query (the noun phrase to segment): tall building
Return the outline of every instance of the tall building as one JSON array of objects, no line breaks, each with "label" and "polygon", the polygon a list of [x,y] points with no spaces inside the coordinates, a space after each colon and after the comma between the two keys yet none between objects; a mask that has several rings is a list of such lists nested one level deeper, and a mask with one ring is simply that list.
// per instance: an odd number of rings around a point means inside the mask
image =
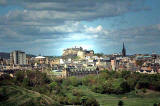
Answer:
[{"label": "tall building", "polygon": [[126,51],[124,43],[123,43],[122,56],[125,57],[126,57]]},{"label": "tall building", "polygon": [[17,50],[10,53],[10,64],[19,65],[25,65],[26,63],[26,56],[25,52],[19,51]]}]

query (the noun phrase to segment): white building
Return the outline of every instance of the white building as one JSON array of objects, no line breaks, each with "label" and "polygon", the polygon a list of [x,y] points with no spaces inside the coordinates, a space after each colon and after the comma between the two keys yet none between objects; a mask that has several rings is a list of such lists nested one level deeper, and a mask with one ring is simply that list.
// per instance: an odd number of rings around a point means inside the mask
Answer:
[{"label": "white building", "polygon": [[60,64],[64,64],[65,63],[63,59],[60,59]]}]

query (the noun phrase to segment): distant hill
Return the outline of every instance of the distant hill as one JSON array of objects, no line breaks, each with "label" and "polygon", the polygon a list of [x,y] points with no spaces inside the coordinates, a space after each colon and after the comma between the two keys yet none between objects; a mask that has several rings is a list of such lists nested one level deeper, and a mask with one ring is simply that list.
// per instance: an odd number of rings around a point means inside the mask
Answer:
[{"label": "distant hill", "polygon": [[27,58],[36,57],[35,55],[30,54],[26,54]]},{"label": "distant hill", "polygon": [[[0,57],[2,58],[9,59],[10,57],[10,53],[2,52],[0,52]],[[35,57],[37,56],[30,54],[25,55],[28,57],[26,58],[31,57]]]},{"label": "distant hill", "polygon": [[0,57],[2,58],[9,59],[10,57],[10,53],[0,52]]}]

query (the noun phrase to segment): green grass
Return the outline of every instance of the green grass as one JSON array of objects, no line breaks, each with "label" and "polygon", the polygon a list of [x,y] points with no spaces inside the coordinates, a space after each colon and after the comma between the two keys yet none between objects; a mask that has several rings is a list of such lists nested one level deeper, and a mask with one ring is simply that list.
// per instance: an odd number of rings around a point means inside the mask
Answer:
[{"label": "green grass", "polygon": [[12,86],[14,85],[10,86],[4,86],[0,87],[0,92],[2,93],[3,91],[1,90],[5,89],[6,90],[6,94],[5,94],[8,98],[5,100],[0,102],[0,106],[14,106],[14,105],[16,106],[23,105],[23,106],[27,104],[28,102],[28,105],[27,106],[31,104],[29,103],[32,103],[38,105],[51,105],[51,104],[56,106],[56,102],[49,97],[47,96],[34,91],[28,90],[24,88],[16,86]]},{"label": "green grass", "polygon": [[[142,93],[142,90],[139,90],[137,95],[136,93],[135,95],[135,91],[133,91],[129,93],[122,95],[118,95],[110,94],[112,95],[106,94],[101,94],[92,92],[88,87],[84,86],[75,87],[71,86],[73,90],[75,88],[80,90],[84,92],[86,95],[95,97],[95,98],[99,103],[102,106],[117,106],[117,105],[120,99],[121,100],[124,102],[124,106],[153,106],[154,103],[160,103],[160,92],[150,91],[152,90],[146,90],[146,93]],[[6,94],[9,98],[6,100],[2,102],[0,102],[0,106],[13,106],[22,105],[24,106],[24,104],[32,102],[36,104],[44,105],[44,103],[48,105],[56,106],[56,102],[54,100],[47,96],[34,91],[28,90],[24,88],[16,86],[11,85],[9,86],[2,86],[0,87],[0,91],[1,93],[3,89],[6,89]],[[66,91],[67,96],[73,97],[72,93],[72,90],[67,91],[69,92]]]},{"label": "green grass", "polygon": [[133,91],[127,94],[121,95],[116,95],[110,94],[112,95],[106,94],[101,94],[92,92],[88,87],[83,86],[79,86],[78,89],[80,89],[84,92],[89,96],[91,96],[95,97],[97,101],[98,101],[101,106],[117,106],[117,105],[120,99],[121,100],[124,102],[124,106],[153,106],[154,103],[160,103],[160,93],[158,92],[148,90],[146,91],[148,92],[143,95],[137,95],[136,96],[135,91]]}]

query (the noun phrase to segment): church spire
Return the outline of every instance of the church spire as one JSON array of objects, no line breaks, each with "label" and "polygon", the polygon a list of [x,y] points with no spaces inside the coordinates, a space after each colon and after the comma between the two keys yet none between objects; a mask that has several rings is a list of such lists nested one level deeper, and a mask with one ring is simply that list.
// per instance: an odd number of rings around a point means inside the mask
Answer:
[{"label": "church spire", "polygon": [[124,58],[126,55],[126,51],[125,46],[123,41],[123,44],[122,55]]},{"label": "church spire", "polygon": [[124,43],[123,41],[123,50],[125,48]]}]

